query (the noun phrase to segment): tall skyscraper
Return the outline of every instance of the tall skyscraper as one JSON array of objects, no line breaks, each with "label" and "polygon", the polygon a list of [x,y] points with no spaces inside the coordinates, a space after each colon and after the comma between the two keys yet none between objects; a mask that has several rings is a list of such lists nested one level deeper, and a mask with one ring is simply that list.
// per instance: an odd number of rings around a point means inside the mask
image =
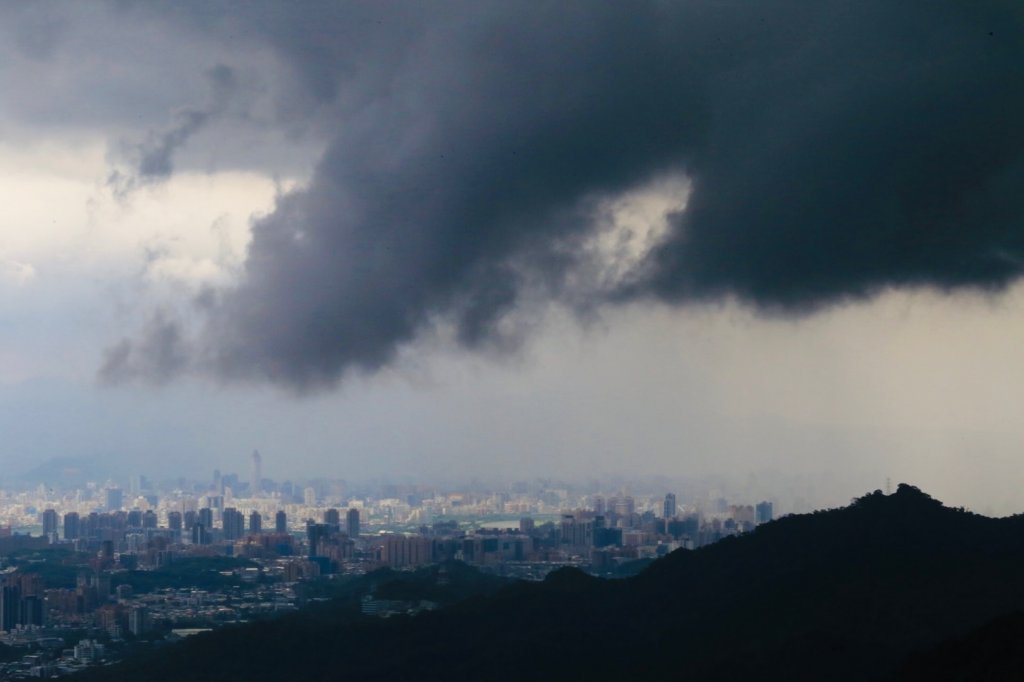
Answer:
[{"label": "tall skyscraper", "polygon": [[325,510],[323,517],[324,523],[332,527],[333,530],[337,531],[340,526],[340,514],[338,509],[334,508],[332,508]]},{"label": "tall skyscraper", "polygon": [[44,623],[44,617],[43,598],[38,595],[32,595],[28,596],[23,596],[19,605],[19,615],[18,619],[21,625],[27,625],[42,626]]},{"label": "tall skyscraper", "polygon": [[63,516],[64,538],[66,540],[72,540],[80,538],[80,528],[81,526],[79,514],[76,512],[68,512]]},{"label": "tall skyscraper", "polygon": [[259,534],[262,530],[262,518],[259,512],[254,510],[249,514],[249,532],[253,534]]},{"label": "tall skyscraper", "polygon": [[58,517],[56,512],[53,508],[44,510],[42,517],[43,534],[52,540],[56,538],[58,526]]},{"label": "tall skyscraper", "polygon": [[319,524],[309,521],[307,524],[308,557],[320,556],[323,550],[324,544],[330,533],[329,527],[325,524]]},{"label": "tall skyscraper", "polygon": [[134,474],[129,479],[129,491],[130,495],[135,496],[142,494],[142,492],[148,488],[148,482],[145,477],[139,474]]},{"label": "tall skyscraper", "polygon": [[665,494],[663,513],[664,518],[669,519],[676,516],[677,508],[677,499],[675,493],[669,493]]},{"label": "tall skyscraper", "polygon": [[179,536],[183,526],[183,520],[182,513],[178,511],[172,511],[168,513],[168,528]]},{"label": "tall skyscraper", "polygon": [[759,524],[766,523],[773,520],[773,504],[768,501],[762,501],[756,505],[756,523]]},{"label": "tall skyscraper", "polygon": [[15,628],[18,623],[18,620],[21,596],[21,591],[17,585],[0,582],[0,630],[5,631],[9,631]]},{"label": "tall skyscraper", "polygon": [[284,510],[280,510],[276,512],[275,519],[275,533],[287,533],[287,516]]},{"label": "tall skyscraper", "polygon": [[228,508],[224,509],[222,517],[222,525],[224,538],[228,540],[238,539],[244,536],[244,517],[243,513],[234,508]]},{"label": "tall skyscraper", "polygon": [[254,450],[251,456],[251,467],[250,490],[250,495],[254,497],[260,494],[262,486],[262,458],[258,450]]},{"label": "tall skyscraper", "polygon": [[211,543],[211,535],[208,528],[198,521],[192,526],[191,530],[192,544],[201,545],[207,545]]},{"label": "tall skyscraper", "polygon": [[360,517],[359,510],[355,508],[350,508],[346,515],[346,522],[347,534],[352,538],[358,537],[360,533]]}]

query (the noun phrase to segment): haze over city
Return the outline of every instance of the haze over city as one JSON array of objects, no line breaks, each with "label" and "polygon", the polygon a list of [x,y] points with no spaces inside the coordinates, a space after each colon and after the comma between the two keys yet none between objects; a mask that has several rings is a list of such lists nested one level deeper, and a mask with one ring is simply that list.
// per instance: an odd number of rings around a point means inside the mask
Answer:
[{"label": "haze over city", "polygon": [[753,503],[797,482],[825,507],[894,481],[912,481],[945,502],[992,514],[1024,512],[1022,399],[1024,146],[1020,9],[1013,3],[955,3],[928,13],[894,3],[768,3],[246,3],[8,3],[0,11],[0,405],[0,485],[57,458],[88,463],[105,475],[209,477],[213,469],[244,471],[255,447],[268,477],[371,479],[697,477],[757,488]]}]

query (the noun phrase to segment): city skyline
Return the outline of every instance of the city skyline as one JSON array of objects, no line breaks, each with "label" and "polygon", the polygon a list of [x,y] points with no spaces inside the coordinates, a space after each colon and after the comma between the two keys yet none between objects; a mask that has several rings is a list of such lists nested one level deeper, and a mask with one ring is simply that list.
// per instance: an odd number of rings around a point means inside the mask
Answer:
[{"label": "city skyline", "polygon": [[[631,576],[677,549],[694,550],[748,534],[775,519],[774,502],[737,503],[710,491],[681,502],[675,493],[606,493],[560,487],[559,482],[519,482],[500,492],[471,487],[441,492],[423,484],[380,484],[369,490],[349,487],[342,481],[309,481],[306,487],[261,478],[255,487],[238,474],[216,470],[208,481],[180,480],[171,487],[133,475],[128,491],[111,484],[17,490],[0,488],[0,651],[22,650],[19,660],[0,660],[0,676],[26,671],[35,676],[67,675],[98,664],[132,658],[132,653],[196,634],[287,614],[337,593],[358,604],[358,611],[344,609],[336,599],[331,612],[378,618],[437,610],[439,601],[389,596],[379,586],[401,576],[430,576],[434,588],[447,586],[460,575],[497,586],[523,580],[539,584],[553,573],[568,568],[610,578]],[[59,641],[78,641],[75,647],[56,647]],[[430,596],[448,601],[442,590]]]},{"label": "city skyline", "polygon": [[1021,170],[1020,13],[1011,2],[950,3],[933,12],[882,2],[847,4],[555,3],[541,9],[500,3],[216,3],[16,3],[0,7],[0,198],[0,485],[55,462],[94,464],[100,478],[230,469],[243,477],[403,478],[412,480],[622,477],[804,479],[814,485],[823,506],[842,504],[890,479],[919,485],[947,502],[1001,515],[1024,511],[1024,430],[1017,409],[1024,391]]}]

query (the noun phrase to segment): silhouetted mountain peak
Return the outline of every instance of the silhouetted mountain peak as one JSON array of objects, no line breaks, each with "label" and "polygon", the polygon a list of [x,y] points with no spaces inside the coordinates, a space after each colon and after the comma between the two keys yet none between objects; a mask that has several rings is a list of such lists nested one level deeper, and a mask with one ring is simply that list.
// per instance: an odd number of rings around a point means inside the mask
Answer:
[{"label": "silhouetted mountain peak", "polygon": [[899,483],[896,492],[892,495],[900,500],[908,502],[913,502],[931,505],[942,504],[915,486],[905,483]]},{"label": "silhouetted mountain peak", "polygon": [[895,517],[921,513],[933,513],[941,511],[952,512],[956,510],[948,509],[938,500],[932,497],[917,487],[906,483],[900,483],[895,492],[887,496],[879,489],[854,500],[850,508],[870,511],[882,515]]}]

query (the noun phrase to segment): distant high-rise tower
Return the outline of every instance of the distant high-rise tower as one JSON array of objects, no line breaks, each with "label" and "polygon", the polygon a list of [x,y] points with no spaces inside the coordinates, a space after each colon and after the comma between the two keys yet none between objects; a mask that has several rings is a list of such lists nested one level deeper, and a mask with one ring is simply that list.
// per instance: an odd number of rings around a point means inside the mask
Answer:
[{"label": "distant high-rise tower", "polygon": [[325,542],[329,536],[330,528],[325,524],[320,524],[309,521],[307,523],[307,532],[308,554],[311,557],[321,555],[323,551]]},{"label": "distant high-rise tower", "polygon": [[766,523],[773,520],[773,506],[772,502],[766,501],[756,504],[756,515],[755,519],[757,524]]},{"label": "distant high-rise tower", "polygon": [[262,529],[262,518],[259,512],[254,510],[249,514],[249,529],[250,533],[257,534],[261,533]]},{"label": "distant high-rise tower", "polygon": [[64,536],[65,540],[72,540],[80,538],[80,515],[76,512],[68,512],[63,516]]},{"label": "distant high-rise tower", "polygon": [[[179,537],[183,527],[183,520],[182,513],[178,511],[172,511],[167,514],[168,524],[168,528]],[[194,515],[194,511],[190,513]]]},{"label": "distant high-rise tower", "polygon": [[192,544],[199,545],[207,545],[211,543],[211,535],[209,529],[201,523],[196,522],[191,528]]},{"label": "distant high-rise tower", "polygon": [[346,514],[347,530],[347,534],[352,538],[358,537],[360,533],[360,519],[359,510],[355,508],[350,508]]},{"label": "distant high-rise tower", "polygon": [[0,630],[9,631],[15,628],[18,623],[19,609],[21,597],[20,588],[16,585],[0,581]]},{"label": "distant high-rise tower", "polygon": [[229,508],[223,509],[222,520],[222,527],[223,535],[226,540],[232,540],[244,537],[245,521],[243,513],[234,508]]},{"label": "distant high-rise tower", "polygon": [[275,516],[275,533],[287,533],[287,516],[285,511],[279,509]]},{"label": "distant high-rise tower", "polygon": [[139,495],[148,488],[148,482],[145,476],[140,474],[136,474],[129,477],[129,492],[133,497]]},{"label": "distant high-rise tower", "polygon": [[117,511],[121,509],[123,505],[123,491],[119,488],[110,488],[106,490],[106,507],[107,511]]},{"label": "distant high-rise tower", "polygon": [[256,497],[260,492],[262,487],[262,458],[258,450],[254,450],[251,456],[251,467],[250,496]]},{"label": "distant high-rise tower", "polygon": [[675,517],[677,509],[677,499],[675,493],[669,493],[665,495],[664,503],[663,516],[667,519]]},{"label": "distant high-rise tower", "polygon": [[51,542],[56,539],[58,524],[58,517],[57,512],[53,509],[46,509],[43,513],[42,518],[43,530],[43,534],[47,537],[51,539]]},{"label": "distant high-rise tower", "polygon": [[337,531],[340,526],[340,513],[338,509],[334,508],[330,508],[324,512],[323,519],[325,524],[332,527],[333,530]]}]

